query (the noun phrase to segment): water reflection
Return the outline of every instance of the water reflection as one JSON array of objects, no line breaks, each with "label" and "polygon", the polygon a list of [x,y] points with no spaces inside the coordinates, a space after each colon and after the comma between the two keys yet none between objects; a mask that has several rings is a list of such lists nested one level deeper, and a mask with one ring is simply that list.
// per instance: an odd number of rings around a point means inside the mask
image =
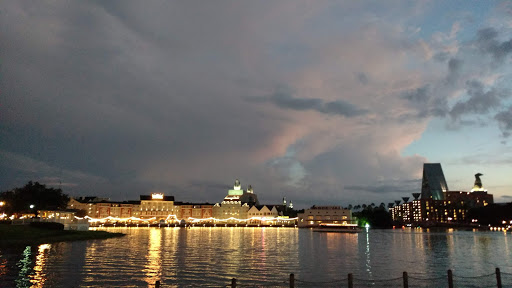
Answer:
[{"label": "water reflection", "polygon": [[22,254],[22,258],[19,261],[16,266],[18,267],[19,271],[18,277],[16,280],[16,286],[19,287],[29,287],[30,285],[29,273],[31,272],[31,262],[32,264],[31,255],[31,246],[26,246]]},{"label": "water reflection", "polygon": [[370,258],[370,248],[369,229],[367,226],[365,231],[366,237],[366,248],[365,252],[366,260],[366,270],[368,274],[368,279],[373,279],[371,263]]},{"label": "water reflection", "polygon": [[[400,277],[403,271],[420,278],[446,277],[446,269],[452,269],[455,275],[468,276],[490,274],[498,267],[505,273],[512,273],[512,262],[510,234],[487,232],[457,231],[424,231],[415,229],[383,230],[371,230],[357,234],[327,233],[316,233],[309,229],[225,227],[219,228],[197,227],[191,229],[169,228],[145,228],[121,228],[109,229],[115,232],[127,232],[126,237],[102,240],[70,242],[34,247],[14,247],[0,250],[0,287],[136,287],[153,286],[158,279],[162,282],[162,287],[192,287],[211,286],[220,287],[228,284],[231,278],[236,277],[240,286],[283,286],[290,273],[294,273],[297,279],[314,282],[344,279],[351,272],[356,279],[376,280]],[[421,287],[422,282],[413,282],[411,277],[411,287]],[[446,286],[445,281],[431,285]],[[493,283],[480,283],[487,287]]]},{"label": "water reflection", "polygon": [[160,280],[161,276],[162,265],[161,260],[161,250],[162,234],[161,229],[151,229],[149,233],[149,237],[148,241],[149,241],[148,253],[146,257],[147,261],[143,271],[145,274],[145,280],[149,285],[153,285],[158,280]]},{"label": "water reflection", "polygon": [[46,280],[46,276],[44,272],[45,265],[47,261],[50,248],[51,248],[51,244],[41,244],[38,248],[38,253],[36,257],[35,265],[33,269],[34,270],[34,274],[30,276],[30,282],[32,283],[32,287],[43,287]]}]

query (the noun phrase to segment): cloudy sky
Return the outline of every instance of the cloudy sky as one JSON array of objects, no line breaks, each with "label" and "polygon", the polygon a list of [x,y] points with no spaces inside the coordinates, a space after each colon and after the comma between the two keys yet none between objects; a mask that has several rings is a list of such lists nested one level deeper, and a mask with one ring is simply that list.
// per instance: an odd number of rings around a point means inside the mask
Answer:
[{"label": "cloudy sky", "polygon": [[274,204],[285,196],[299,207],[321,204],[387,203],[419,191],[422,166],[424,162],[441,162],[450,190],[471,190],[475,173],[483,173],[482,182],[498,203],[512,200],[512,69],[512,3],[504,1],[193,1],[2,1],[0,5],[0,191],[18,187],[31,180],[62,188],[70,196],[97,195],[119,200],[138,199],[138,195],[159,191],[183,201],[220,202],[237,177],[245,188],[250,183],[263,203]]}]

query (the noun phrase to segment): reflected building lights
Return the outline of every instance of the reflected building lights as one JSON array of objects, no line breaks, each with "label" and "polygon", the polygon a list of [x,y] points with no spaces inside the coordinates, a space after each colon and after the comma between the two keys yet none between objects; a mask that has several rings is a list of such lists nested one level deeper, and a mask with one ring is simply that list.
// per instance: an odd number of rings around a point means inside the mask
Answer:
[{"label": "reflected building lights", "polygon": [[150,285],[154,285],[157,280],[161,280],[160,278],[162,269],[161,254],[161,249],[162,233],[160,229],[151,229],[149,235],[149,242],[147,258],[146,264],[144,270],[143,270],[146,276],[146,282]]},{"label": "reflected building lights", "polygon": [[34,270],[34,274],[30,276],[30,281],[32,284],[31,288],[32,287],[43,287],[46,280],[46,274],[43,272],[48,258],[49,250],[51,248],[51,244],[41,244],[38,248],[38,253],[36,257],[36,260],[35,265],[33,269]]}]

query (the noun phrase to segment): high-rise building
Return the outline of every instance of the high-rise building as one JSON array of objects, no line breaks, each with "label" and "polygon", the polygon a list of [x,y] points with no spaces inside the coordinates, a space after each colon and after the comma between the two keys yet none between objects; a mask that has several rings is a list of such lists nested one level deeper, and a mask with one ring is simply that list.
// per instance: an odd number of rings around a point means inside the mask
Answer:
[{"label": "high-rise building", "polygon": [[413,193],[414,199],[412,202],[408,202],[409,197],[403,197],[404,204],[399,204],[401,201],[396,201],[396,205],[390,209],[393,220],[403,224],[426,225],[435,225],[439,223],[468,223],[467,215],[470,208],[486,206],[493,203],[493,195],[487,193],[487,191],[483,186],[480,177],[484,174],[478,173],[475,176],[475,181],[471,192],[459,191],[447,191],[447,186],[440,164],[424,164],[424,171],[422,187],[421,199],[418,199],[420,193]]},{"label": "high-rise building", "polygon": [[442,168],[440,163],[424,163],[423,170],[423,174],[421,192],[421,199],[444,200],[444,192],[449,191],[444,175]]}]

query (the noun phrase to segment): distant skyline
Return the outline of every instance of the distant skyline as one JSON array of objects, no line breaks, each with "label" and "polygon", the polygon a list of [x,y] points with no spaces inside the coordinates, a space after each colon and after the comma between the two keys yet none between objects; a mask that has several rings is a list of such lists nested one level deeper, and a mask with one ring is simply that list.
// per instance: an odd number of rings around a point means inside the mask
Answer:
[{"label": "distant skyline", "polygon": [[72,197],[94,195],[119,200],[137,199],[139,195],[159,192],[175,196],[178,201],[220,202],[237,178],[245,189],[250,183],[263,204],[279,203],[284,195],[298,207],[327,204],[387,203],[420,191],[423,163],[441,163],[450,190],[471,190],[475,173],[482,173],[482,183],[498,202],[512,202],[512,84],[512,2],[506,1],[189,1],[3,1],[0,5],[0,171],[0,191],[24,185],[30,180],[61,188]]}]

